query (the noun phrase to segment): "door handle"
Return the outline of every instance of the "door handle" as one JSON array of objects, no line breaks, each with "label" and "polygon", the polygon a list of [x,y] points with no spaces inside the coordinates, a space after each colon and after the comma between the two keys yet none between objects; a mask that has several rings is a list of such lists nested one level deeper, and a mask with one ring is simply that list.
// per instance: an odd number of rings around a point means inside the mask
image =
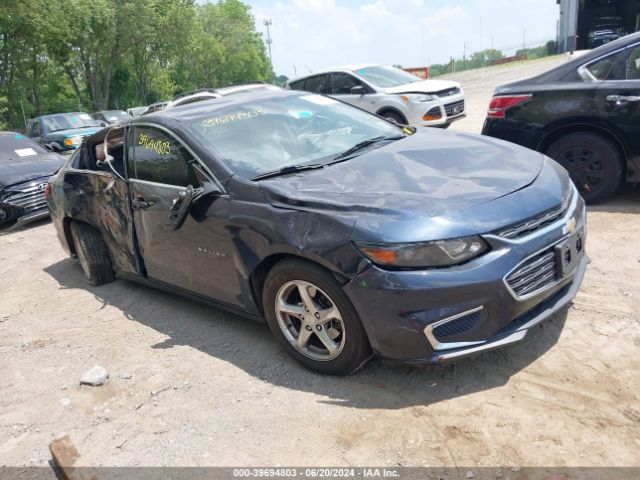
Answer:
[{"label": "door handle", "polygon": [[147,202],[143,200],[145,199],[139,198],[134,198],[132,201],[132,209],[135,210],[145,210],[151,205]]},{"label": "door handle", "polygon": [[610,95],[606,97],[606,100],[610,102],[622,103],[631,102],[640,102],[640,96],[632,96],[614,95]]}]

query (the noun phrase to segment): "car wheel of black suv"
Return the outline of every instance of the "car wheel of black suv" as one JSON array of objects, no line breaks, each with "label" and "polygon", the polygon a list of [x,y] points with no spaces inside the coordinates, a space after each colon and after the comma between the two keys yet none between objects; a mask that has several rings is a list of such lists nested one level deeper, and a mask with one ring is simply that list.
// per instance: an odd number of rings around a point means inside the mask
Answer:
[{"label": "car wheel of black suv", "polygon": [[92,285],[97,286],[110,282],[114,280],[114,274],[112,265],[108,250],[98,230],[87,224],[80,222],[72,222],[71,227],[75,251],[87,279]]},{"label": "car wheel of black suv", "polygon": [[567,169],[574,183],[585,200],[589,203],[600,201],[614,193],[622,182],[624,171],[624,163],[619,151],[611,141],[601,135],[583,132],[577,132],[562,137],[551,145],[546,153]]},{"label": "car wheel of black suv", "polygon": [[370,346],[362,325],[354,308],[336,280],[324,269],[309,262],[293,259],[280,261],[271,270],[266,279],[263,291],[263,304],[266,320],[272,332],[290,355],[307,368],[322,374],[341,375],[352,373],[364,365],[371,356]]}]

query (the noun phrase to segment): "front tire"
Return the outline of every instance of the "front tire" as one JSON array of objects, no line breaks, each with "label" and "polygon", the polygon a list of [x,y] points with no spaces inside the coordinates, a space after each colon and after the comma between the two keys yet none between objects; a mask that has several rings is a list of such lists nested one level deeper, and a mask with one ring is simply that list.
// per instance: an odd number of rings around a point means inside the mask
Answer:
[{"label": "front tire", "polygon": [[622,182],[624,173],[624,163],[620,152],[610,140],[598,134],[582,132],[577,132],[562,137],[551,145],[546,153],[568,170],[572,180],[587,203],[591,203],[603,200],[615,192]]},{"label": "front tire", "polygon": [[279,262],[271,270],[266,279],[263,291],[263,304],[266,320],[273,334],[291,356],[307,368],[322,374],[341,375],[352,373],[362,367],[371,356],[369,343],[357,313],[335,279],[325,269],[305,261],[292,259]]},{"label": "front tire", "polygon": [[398,125],[403,126],[407,124],[406,120],[400,114],[393,111],[387,111],[383,113],[382,112],[381,116],[386,119],[395,123]]},{"label": "front tire", "polygon": [[102,238],[98,230],[91,226],[81,222],[72,222],[71,229],[75,251],[87,279],[91,285],[98,286],[113,281],[115,277],[111,261],[107,247]]}]

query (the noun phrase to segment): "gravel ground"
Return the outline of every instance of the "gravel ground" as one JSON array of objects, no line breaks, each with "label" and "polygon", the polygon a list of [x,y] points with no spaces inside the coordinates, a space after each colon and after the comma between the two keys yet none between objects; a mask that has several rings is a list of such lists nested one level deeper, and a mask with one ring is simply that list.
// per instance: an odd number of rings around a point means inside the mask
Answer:
[{"label": "gravel ground", "polygon": [[[203,305],[122,280],[95,289],[85,282],[80,266],[64,254],[48,221],[0,237],[0,466],[46,466],[50,458],[47,446],[52,439],[69,433],[86,465],[202,466],[206,465],[301,466],[355,465],[416,466],[637,466],[640,446],[640,356],[640,296],[636,287],[640,282],[640,191],[627,188],[606,203],[589,209],[588,251],[592,260],[582,289],[571,308],[534,330],[523,343],[440,371],[390,367],[374,361],[354,377],[327,378],[303,370],[281,351],[264,326]],[[467,93],[469,116],[452,128],[479,132],[495,84],[532,75],[566,59],[555,58],[457,74]],[[111,375],[104,385],[95,387],[78,384],[82,374],[97,364]]]}]

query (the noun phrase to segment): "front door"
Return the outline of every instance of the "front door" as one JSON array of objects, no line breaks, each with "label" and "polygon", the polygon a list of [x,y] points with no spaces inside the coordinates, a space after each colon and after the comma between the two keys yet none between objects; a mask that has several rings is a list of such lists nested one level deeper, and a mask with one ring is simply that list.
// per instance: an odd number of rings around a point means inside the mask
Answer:
[{"label": "front door", "polygon": [[619,58],[607,77],[602,83],[598,90],[597,97],[598,108],[601,116],[614,126],[623,137],[631,153],[632,162],[637,166],[636,171],[640,166],[640,45],[635,45],[628,48]]},{"label": "front door", "polygon": [[226,222],[215,215],[216,209],[225,210],[224,204],[228,199],[216,198],[208,209],[205,218],[200,218],[192,212],[188,214],[183,224],[178,227],[169,220],[169,211],[189,185],[195,188],[200,186],[193,164],[195,160],[188,150],[169,132],[158,127],[135,125],[129,138],[130,186],[131,202],[138,245],[148,279],[157,281],[231,304],[237,304],[237,287],[227,280],[229,262],[233,266],[231,257],[223,257],[227,251],[228,232],[225,228]]},{"label": "front door", "polygon": [[[375,94],[368,86],[352,75],[342,72],[336,72],[331,75],[332,79],[331,83],[332,91],[331,96],[342,101],[371,112],[375,113],[376,109],[374,100]],[[353,87],[362,87],[362,93],[352,93]]]}]

